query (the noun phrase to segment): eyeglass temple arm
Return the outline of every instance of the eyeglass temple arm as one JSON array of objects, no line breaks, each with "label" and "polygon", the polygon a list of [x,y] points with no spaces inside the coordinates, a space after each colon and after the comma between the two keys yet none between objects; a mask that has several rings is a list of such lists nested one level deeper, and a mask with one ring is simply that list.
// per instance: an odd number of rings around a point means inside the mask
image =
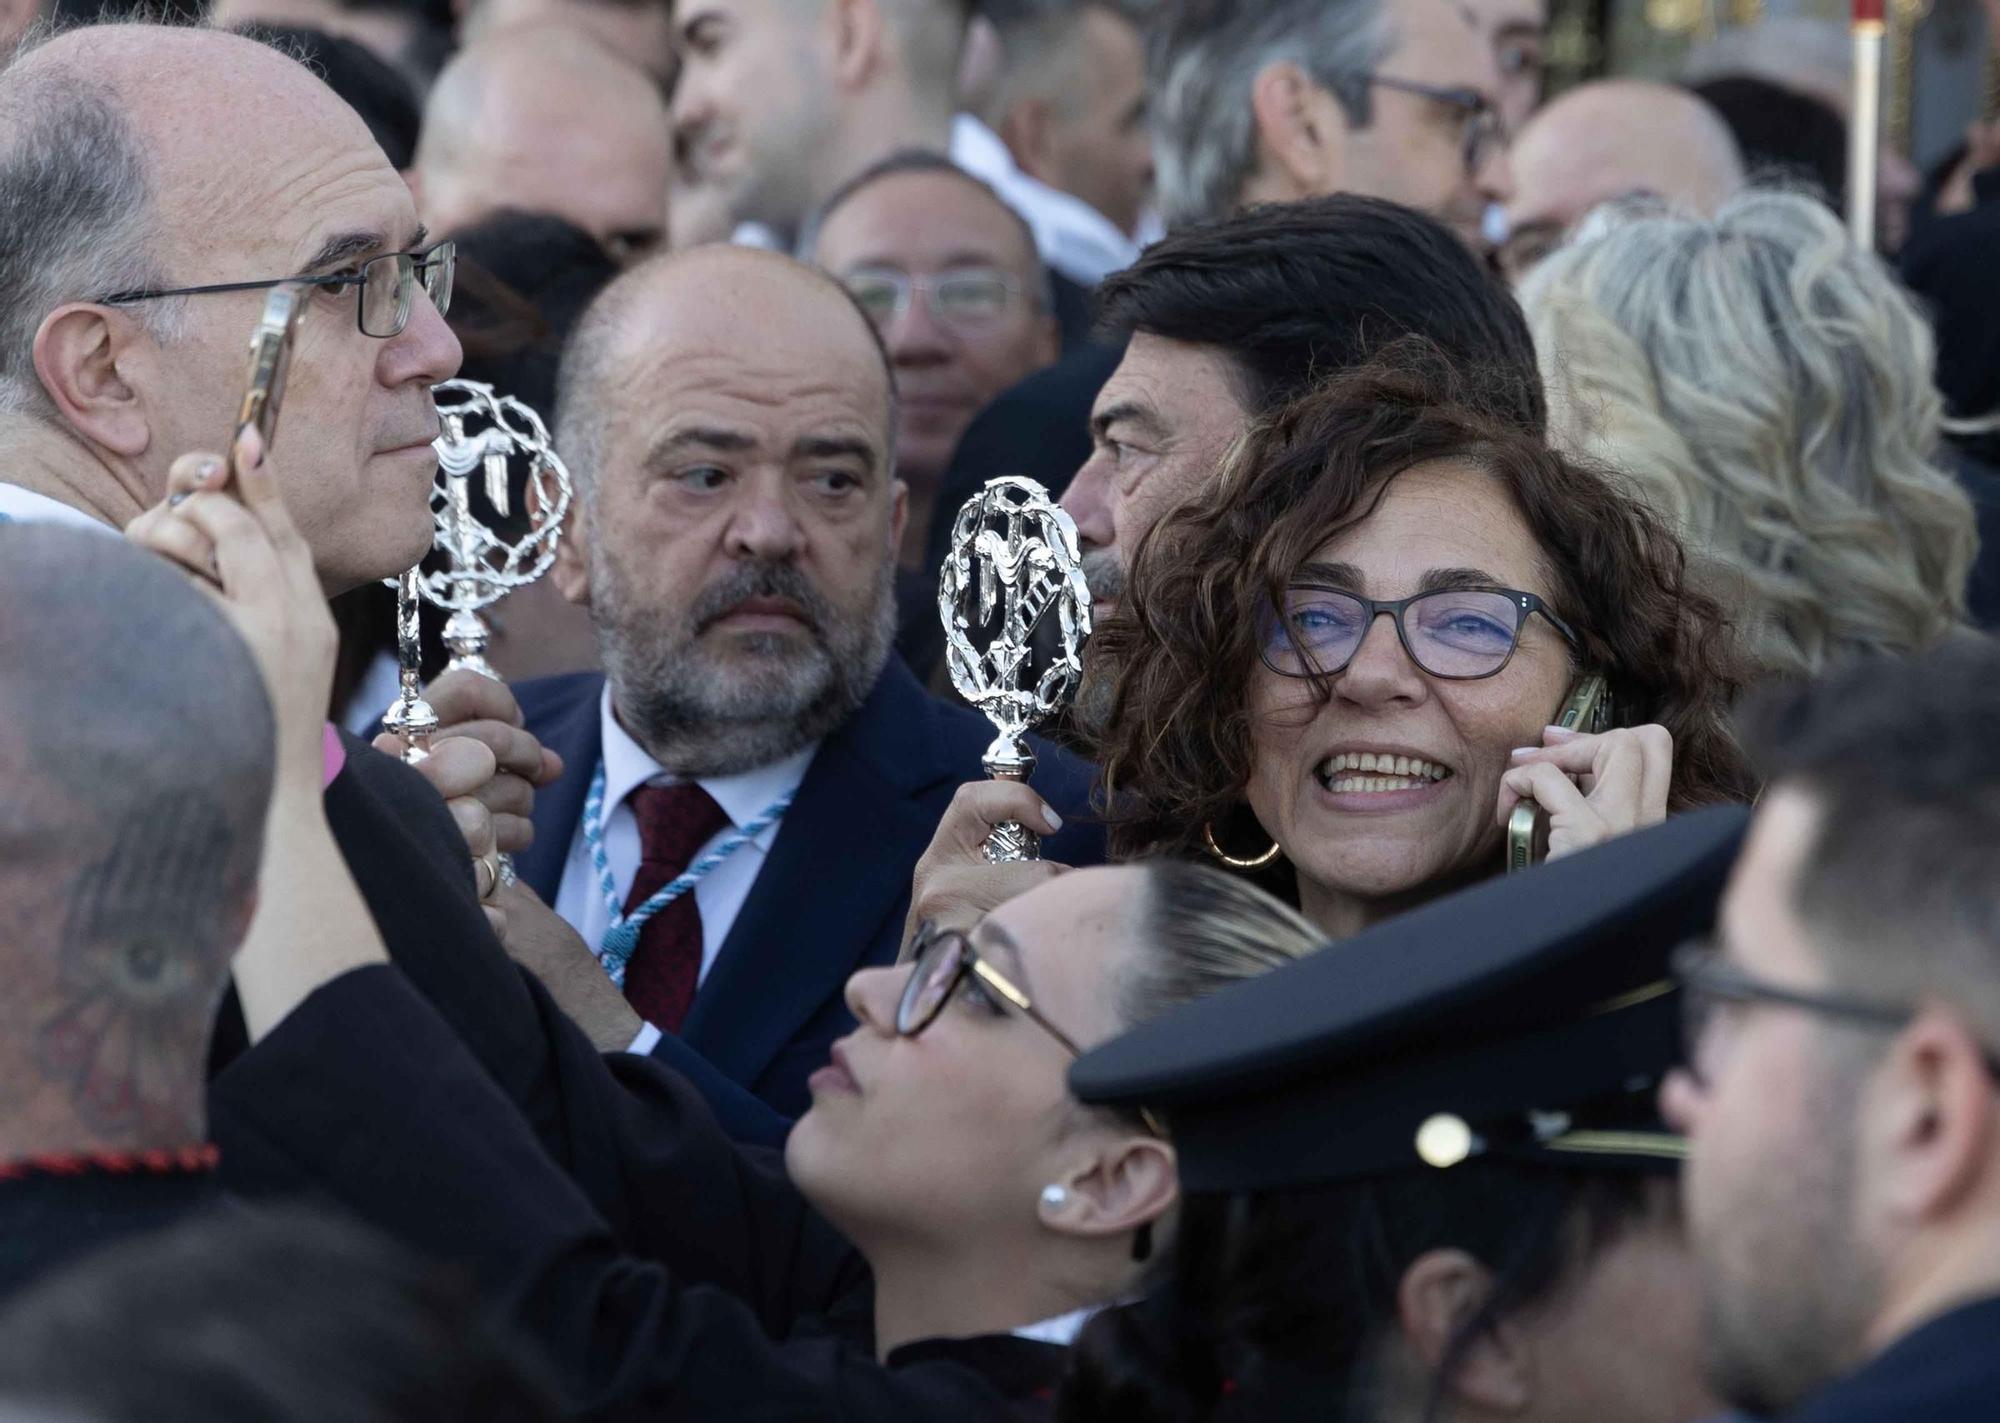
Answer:
[{"label": "eyeglass temple arm", "polygon": [[985,984],[1051,1035],[1074,1056],[1082,1056],[1082,1050],[1071,1038],[1039,1012],[1022,992],[983,959],[974,955],[970,962],[971,971]]}]

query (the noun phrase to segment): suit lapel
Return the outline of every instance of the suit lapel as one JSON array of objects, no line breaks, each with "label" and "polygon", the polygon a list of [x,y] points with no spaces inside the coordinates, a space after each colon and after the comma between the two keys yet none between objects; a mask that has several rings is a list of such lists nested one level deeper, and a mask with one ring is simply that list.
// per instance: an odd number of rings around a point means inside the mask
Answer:
[{"label": "suit lapel", "polygon": [[739,1082],[753,1083],[777,1054],[843,987],[880,937],[884,922],[908,892],[910,870],[937,828],[920,795],[946,775],[943,739],[932,701],[898,660],[892,659],[869,699],[816,756],[758,878],[690,1012],[681,1037]]},{"label": "suit lapel", "polygon": [[529,726],[545,747],[555,750],[565,761],[564,773],[554,785],[538,790],[532,818],[536,837],[528,850],[518,857],[517,869],[522,879],[548,904],[554,904],[571,845],[602,750],[600,699],[604,679],[595,675],[578,677],[560,689],[560,698],[528,718]]}]

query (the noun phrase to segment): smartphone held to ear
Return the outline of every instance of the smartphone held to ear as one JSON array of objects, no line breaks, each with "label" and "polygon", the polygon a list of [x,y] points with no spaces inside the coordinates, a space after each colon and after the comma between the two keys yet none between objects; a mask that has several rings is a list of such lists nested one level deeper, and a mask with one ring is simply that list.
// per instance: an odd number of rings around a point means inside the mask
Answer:
[{"label": "smartphone held to ear", "polygon": [[293,343],[303,308],[305,288],[289,283],[273,288],[268,295],[261,319],[250,340],[247,384],[231,442],[247,427],[255,427],[267,452],[272,448],[290,364]]},{"label": "smartphone held to ear", "polygon": [[[1549,819],[1546,811],[1531,799],[1517,805],[1509,817],[1506,834],[1506,870],[1511,873],[1545,860],[1548,852]],[[1591,674],[1581,678],[1574,684],[1554,724],[1564,729],[1587,734],[1598,734],[1612,727],[1612,712],[1607,684],[1602,676]]]}]

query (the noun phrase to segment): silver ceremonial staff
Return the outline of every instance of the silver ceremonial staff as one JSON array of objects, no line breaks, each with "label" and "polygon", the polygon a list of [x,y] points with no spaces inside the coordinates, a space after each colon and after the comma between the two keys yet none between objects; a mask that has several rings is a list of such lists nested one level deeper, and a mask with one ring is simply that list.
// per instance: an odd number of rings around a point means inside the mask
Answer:
[{"label": "silver ceremonial staff", "polygon": [[[453,379],[433,387],[442,429],[435,443],[439,461],[431,498],[435,549],[444,555],[445,567],[429,573],[415,566],[398,580],[399,696],[384,715],[385,728],[405,739],[407,760],[423,760],[439,719],[421,695],[417,608],[423,599],[450,613],[443,635],[452,654],[447,670],[468,669],[499,680],[485,656],[491,633],[480,613],[504,596],[537,580],[552,566],[573,492],[570,474],[554,450],[545,423],[528,405],[479,382]],[[510,473],[517,459],[526,465],[525,502],[519,532],[510,538],[502,523],[514,519]]]},{"label": "silver ceremonial staff", "polygon": [[[994,725],[997,734],[982,760],[993,778],[1026,782],[1036,763],[1034,752],[1021,740],[1027,731],[1061,712],[1074,696],[1081,679],[1081,650],[1091,631],[1091,599],[1082,570],[1075,525],[1037,482],[1019,476],[993,479],[958,512],[939,584],[939,609],[945,632],[947,665],[955,688]],[[992,829],[983,852],[990,863],[1039,860],[1039,836],[1020,823],[1006,822]]]}]

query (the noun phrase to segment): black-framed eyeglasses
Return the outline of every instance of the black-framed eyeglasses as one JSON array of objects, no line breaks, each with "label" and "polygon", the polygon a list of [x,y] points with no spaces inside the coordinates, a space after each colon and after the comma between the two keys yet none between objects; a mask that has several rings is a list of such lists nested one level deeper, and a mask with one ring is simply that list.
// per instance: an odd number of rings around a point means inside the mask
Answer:
[{"label": "black-framed eyeglasses", "polygon": [[[1711,1041],[1719,1010],[1724,1005],[1763,1005],[1800,1011],[1874,1031],[1899,1031],[1909,1023],[1916,1010],[1910,1005],[1894,1005],[1853,995],[1792,988],[1767,982],[1729,963],[1710,940],[1697,940],[1679,947],[1671,958],[1671,972],[1681,990],[1685,1057],[1699,1078],[1703,1044]],[[1989,1050],[1982,1055],[1989,1074],[2000,1081],[2000,1057]]]},{"label": "black-framed eyeglasses", "polygon": [[446,239],[420,252],[400,252],[378,255],[349,270],[323,276],[290,277],[153,290],[123,291],[103,298],[104,304],[112,305],[182,296],[268,289],[288,284],[323,288],[338,295],[352,289],[356,294],[357,325],[363,334],[378,339],[392,339],[406,328],[418,282],[441,315],[449,309],[455,275],[455,243]]},{"label": "black-framed eyeglasses", "polygon": [[1361,647],[1376,618],[1391,615],[1404,650],[1422,671],[1445,680],[1473,680],[1496,675],[1511,661],[1528,618],[1537,613],[1546,619],[1574,650],[1581,647],[1577,634],[1535,594],[1497,587],[1445,588],[1397,600],[1373,600],[1336,585],[1297,579],[1285,591],[1283,606],[1270,613],[1261,651],[1264,664],[1279,675],[1302,678],[1328,676],[1344,670]]},{"label": "black-framed eyeglasses", "polygon": [[1496,149],[1506,146],[1508,137],[1502,116],[1487,98],[1476,90],[1464,87],[1439,86],[1390,76],[1374,75],[1369,81],[1372,86],[1408,93],[1461,112],[1462,117],[1461,158],[1466,175],[1475,177]]},{"label": "black-framed eyeglasses", "polygon": [[[1076,1042],[1042,1014],[1020,987],[980,955],[965,933],[927,923],[921,927],[910,951],[913,966],[897,1009],[895,1027],[899,1036],[918,1037],[937,1019],[948,1002],[968,979],[974,979],[982,988],[1032,1021],[1074,1058],[1083,1054]],[[1151,1132],[1164,1138],[1165,1132],[1154,1116],[1143,1108],[1137,1113]]]},{"label": "black-framed eyeglasses", "polygon": [[931,277],[916,277],[892,268],[861,268],[848,273],[844,281],[860,307],[879,328],[885,328],[906,315],[915,299],[923,298],[936,321],[960,332],[978,332],[999,321],[1022,298],[1021,286],[1001,271],[983,268],[966,268]]}]

